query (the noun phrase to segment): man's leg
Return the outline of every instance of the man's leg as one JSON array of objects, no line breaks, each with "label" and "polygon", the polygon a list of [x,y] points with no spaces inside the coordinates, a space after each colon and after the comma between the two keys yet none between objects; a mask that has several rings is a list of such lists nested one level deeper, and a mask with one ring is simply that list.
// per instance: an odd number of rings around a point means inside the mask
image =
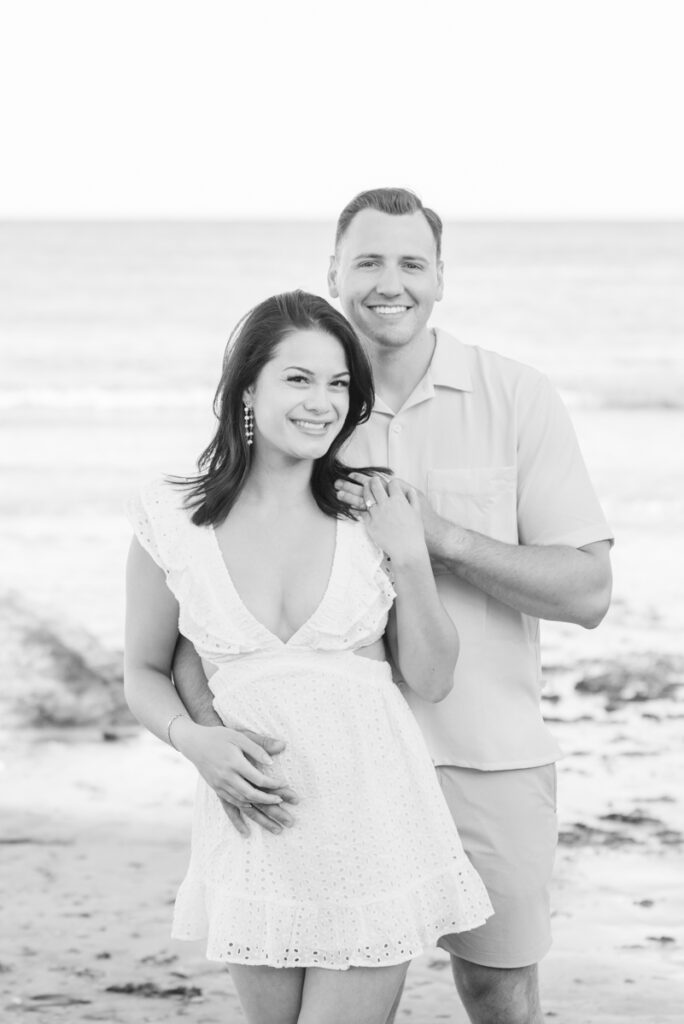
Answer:
[{"label": "man's leg", "polygon": [[449,766],[437,768],[440,783],[468,856],[487,887],[495,913],[484,925],[469,931],[443,936],[438,944],[450,954],[457,990],[473,1024],[542,1024],[536,965],[550,947],[549,887],[557,838],[555,806],[555,765],[534,768],[487,772]]},{"label": "man's leg", "polygon": [[486,967],[451,956],[453,974],[457,990],[472,1024],[544,1024],[539,995],[537,965],[512,969]]}]

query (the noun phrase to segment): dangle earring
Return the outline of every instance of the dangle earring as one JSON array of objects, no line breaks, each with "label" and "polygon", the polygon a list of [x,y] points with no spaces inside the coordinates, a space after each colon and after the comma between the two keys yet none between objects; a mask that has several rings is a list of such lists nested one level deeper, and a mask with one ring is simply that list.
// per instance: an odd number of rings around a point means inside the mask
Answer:
[{"label": "dangle earring", "polygon": [[245,437],[247,446],[253,446],[253,427],[254,419],[253,408],[250,406],[244,405],[244,425]]}]

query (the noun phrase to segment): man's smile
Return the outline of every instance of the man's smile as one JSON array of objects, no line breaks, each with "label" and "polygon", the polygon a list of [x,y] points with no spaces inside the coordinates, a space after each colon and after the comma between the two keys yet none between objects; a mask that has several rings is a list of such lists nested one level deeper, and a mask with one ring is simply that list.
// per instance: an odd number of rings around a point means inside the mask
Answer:
[{"label": "man's smile", "polygon": [[405,313],[412,307],[401,304],[384,304],[380,305],[370,304],[367,306],[375,313],[384,317],[399,316]]}]

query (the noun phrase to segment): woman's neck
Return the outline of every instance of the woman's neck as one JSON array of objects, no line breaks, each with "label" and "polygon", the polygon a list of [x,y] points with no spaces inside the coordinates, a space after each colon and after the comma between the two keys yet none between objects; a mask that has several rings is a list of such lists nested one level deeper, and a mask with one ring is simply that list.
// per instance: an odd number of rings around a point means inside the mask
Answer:
[{"label": "woman's neck", "polygon": [[266,459],[255,456],[249,475],[242,491],[241,497],[245,502],[256,505],[263,511],[274,506],[282,511],[315,505],[311,488],[312,460],[294,460]]}]

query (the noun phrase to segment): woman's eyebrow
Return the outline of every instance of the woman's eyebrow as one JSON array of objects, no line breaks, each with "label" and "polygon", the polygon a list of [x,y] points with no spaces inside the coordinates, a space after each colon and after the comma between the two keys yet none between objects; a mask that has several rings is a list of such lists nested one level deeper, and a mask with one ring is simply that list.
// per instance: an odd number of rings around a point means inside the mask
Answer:
[{"label": "woman's eyebrow", "polygon": [[[314,376],[316,372],[304,367],[292,365],[284,368],[283,372],[294,370]],[[345,370],[331,375],[331,379],[343,376],[350,376],[350,370]]]}]

